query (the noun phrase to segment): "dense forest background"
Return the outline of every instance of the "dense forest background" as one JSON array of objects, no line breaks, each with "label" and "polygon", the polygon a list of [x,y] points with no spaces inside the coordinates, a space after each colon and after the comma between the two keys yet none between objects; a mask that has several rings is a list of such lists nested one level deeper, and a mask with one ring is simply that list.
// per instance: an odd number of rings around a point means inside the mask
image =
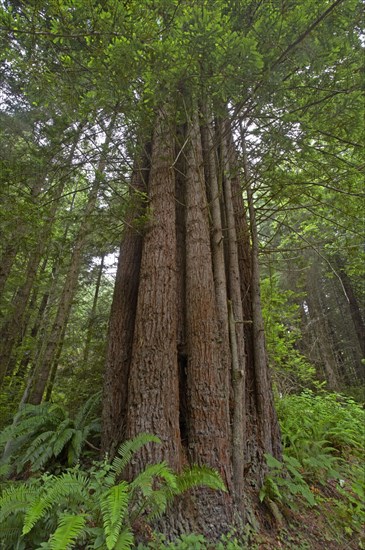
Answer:
[{"label": "dense forest background", "polygon": [[[330,548],[362,548],[364,482],[360,456],[364,449],[363,430],[365,320],[363,32],[361,28],[361,3],[353,0],[317,1],[154,1],[132,2],[78,0],[14,2],[0,1],[0,195],[1,199],[0,322],[0,435],[3,514],[0,518],[1,548],[129,548],[138,541],[154,549],[169,545],[149,528],[184,537],[170,548],[205,548],[211,533],[219,548],[316,548],[316,544]],[[156,525],[172,496],[200,484],[216,489],[212,498],[207,488],[184,524],[178,504]],[[207,387],[213,409],[222,401],[220,418],[209,418],[214,435],[226,431],[227,441],[201,437],[205,424],[196,411],[202,406],[193,389]],[[199,367],[202,355],[213,371],[218,354],[231,379],[206,376]],[[123,341],[133,307],[137,310],[126,379],[122,374],[128,340]],[[128,439],[136,445],[123,450],[125,462],[109,465],[102,452],[118,461],[117,447]],[[233,527],[216,532],[208,525],[215,513]],[[167,258],[174,258],[178,287],[172,286]],[[124,313],[123,303],[133,304],[133,284],[138,281],[138,303]],[[171,407],[153,420],[154,411],[171,396]],[[144,321],[149,311],[161,326],[161,334]],[[135,457],[121,483],[120,475],[133,452],[146,445]],[[199,462],[201,469],[179,478],[182,468]],[[162,439],[161,453],[141,431]],[[161,467],[139,478],[151,460]],[[162,374],[161,393],[149,382]],[[305,532],[302,514],[309,514],[312,528]],[[173,355],[176,366],[176,385],[169,366]],[[219,471],[229,491],[227,496],[215,471]],[[162,352],[154,344],[166,334]],[[158,294],[172,309],[159,307]],[[174,339],[169,331],[171,319],[176,322]],[[199,515],[200,534],[191,517]],[[148,296],[148,288],[157,289],[155,298]],[[204,322],[216,317],[214,328]]]}]

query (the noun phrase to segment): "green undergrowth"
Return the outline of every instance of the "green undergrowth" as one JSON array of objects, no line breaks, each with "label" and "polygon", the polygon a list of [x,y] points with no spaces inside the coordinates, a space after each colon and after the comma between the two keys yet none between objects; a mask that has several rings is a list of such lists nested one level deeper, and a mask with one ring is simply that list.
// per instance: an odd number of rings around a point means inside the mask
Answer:
[{"label": "green undergrowth", "polygon": [[234,532],[222,536],[219,542],[214,543],[210,542],[201,534],[189,534],[180,536],[173,541],[168,541],[164,535],[158,534],[153,534],[153,539],[147,544],[139,544],[136,548],[139,550],[157,550],[161,549],[172,550],[246,550],[250,549],[254,550],[258,549],[258,545],[254,541],[255,534],[248,528],[245,533],[239,535]]},{"label": "green undergrowth", "polygon": [[12,423],[3,430],[0,435],[0,448],[4,445],[4,450],[0,465],[0,474],[21,474],[26,469],[33,474],[42,471],[60,472],[64,467],[70,467],[76,464],[79,459],[87,453],[86,448],[95,447],[89,440],[100,433],[100,421],[96,414],[95,410],[100,401],[100,393],[90,397],[79,410],[73,418],[63,406],[49,402],[45,402],[39,405],[25,404],[14,418]]},{"label": "green undergrowth", "polygon": [[31,476],[27,481],[5,483],[0,498],[0,531],[1,549],[6,550],[66,550],[70,548],[85,548],[97,550],[127,550],[134,547],[135,540],[134,533],[135,525],[142,522],[146,529],[164,513],[173,498],[194,487],[202,486],[217,490],[226,491],[225,486],[218,473],[209,468],[194,466],[177,475],[168,466],[165,462],[149,465],[130,482],[122,480],[123,473],[135,455],[143,445],[160,444],[159,438],[146,434],[140,434],[133,440],[124,442],[119,449],[118,453],[111,463],[106,458],[104,462],[96,461],[85,471],[78,465],[57,475],[46,472]]},{"label": "green undergrowth", "polygon": [[[363,407],[350,398],[339,394],[306,390],[298,395],[288,395],[278,400],[277,407],[282,432],[283,460],[279,461],[270,455],[266,455],[268,472],[259,495],[258,516],[270,518],[269,523],[261,522],[262,530],[256,533],[248,524],[241,533],[232,532],[213,544],[199,534],[186,534],[172,541],[151,529],[156,519],[166,512],[172,499],[192,487],[201,485],[224,491],[224,485],[217,473],[207,468],[192,468],[177,476],[165,463],[150,465],[129,483],[122,480],[122,473],[137,451],[145,444],[159,444],[158,438],[144,434],[122,445],[116,458],[111,462],[94,460],[88,441],[99,428],[90,400],[73,419],[59,406],[48,404],[24,409],[12,426],[6,429],[1,437],[3,448],[11,444],[0,474],[0,548],[5,550],[90,549],[186,550],[264,550],[273,548],[302,549],[338,548],[361,549],[365,547],[362,531],[365,522],[364,441],[365,414]],[[148,542],[137,545],[135,534],[142,522]]]},{"label": "green undergrowth", "polygon": [[[361,405],[352,399],[340,394],[321,392],[316,394],[308,390],[298,395],[291,395],[278,400],[277,407],[282,432],[283,450],[283,461],[280,462],[270,455],[266,456],[269,472],[260,493],[260,500],[266,503],[277,516],[279,524],[285,524],[284,516],[300,522],[303,516],[310,517],[314,528],[318,525],[325,540],[336,542],[343,547],[365,548],[363,529],[365,522],[365,476],[363,459],[365,450],[365,412]],[[355,546],[348,546],[354,542]]]}]

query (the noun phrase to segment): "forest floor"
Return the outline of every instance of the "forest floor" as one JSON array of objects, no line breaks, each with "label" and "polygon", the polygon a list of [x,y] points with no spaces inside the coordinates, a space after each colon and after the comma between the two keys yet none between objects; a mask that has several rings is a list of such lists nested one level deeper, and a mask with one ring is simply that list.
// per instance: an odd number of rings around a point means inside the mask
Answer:
[{"label": "forest floor", "polygon": [[[335,487],[335,483],[327,482],[326,486],[312,487],[322,501],[320,506],[311,508],[305,507],[295,511],[287,509],[281,511],[283,515],[283,522],[280,526],[273,518],[271,527],[257,534],[251,544],[246,545],[246,550],[274,550],[278,549],[293,550],[360,550],[365,549],[365,524],[361,532],[356,532],[350,527],[353,519],[351,512],[345,504]],[[354,509],[353,514],[357,514]]]}]

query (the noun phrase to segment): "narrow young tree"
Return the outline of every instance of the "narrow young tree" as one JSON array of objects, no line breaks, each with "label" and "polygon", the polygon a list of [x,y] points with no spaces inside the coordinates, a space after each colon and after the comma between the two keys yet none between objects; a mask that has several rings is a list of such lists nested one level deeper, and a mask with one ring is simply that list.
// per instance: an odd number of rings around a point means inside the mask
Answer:
[{"label": "narrow young tree", "polygon": [[38,359],[32,378],[32,384],[27,402],[34,404],[39,404],[42,400],[54,361],[66,329],[78,283],[79,274],[81,268],[84,249],[90,229],[90,224],[91,216],[96,206],[103,173],[105,169],[109,145],[112,138],[112,134],[115,124],[116,112],[109,125],[106,135],[105,141],[102,147],[102,152],[88,196],[78,231],[74,243],[69,267],[59,300],[56,315],[43,352]]}]

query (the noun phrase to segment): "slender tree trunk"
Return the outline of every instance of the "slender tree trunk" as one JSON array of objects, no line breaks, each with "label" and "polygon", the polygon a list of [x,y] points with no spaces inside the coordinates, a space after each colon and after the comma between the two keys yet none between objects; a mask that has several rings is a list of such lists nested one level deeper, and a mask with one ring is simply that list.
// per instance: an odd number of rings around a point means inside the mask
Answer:
[{"label": "slender tree trunk", "polygon": [[221,143],[225,206],[228,242],[227,250],[228,262],[228,283],[230,304],[229,313],[229,323],[232,354],[232,365],[233,409],[232,428],[233,432],[232,447],[234,481],[234,487],[237,495],[236,500],[242,504],[244,475],[244,445],[245,423],[245,389],[246,367],[245,344],[243,307],[240,282],[239,258],[238,254],[236,224],[232,194],[231,168],[227,140],[227,129],[223,125]]},{"label": "slender tree trunk", "polygon": [[[33,327],[29,330],[32,318],[32,313],[36,307],[39,290],[39,286],[35,284],[28,306],[24,315],[23,326],[23,333],[19,335],[18,340],[15,345],[16,350],[21,346],[23,340],[28,337],[33,343],[38,331],[41,319],[48,301],[48,292],[44,293],[39,307]],[[33,349],[23,350],[21,358],[14,354],[9,359],[7,370],[7,375],[11,377],[9,388],[12,384],[12,381],[21,379],[25,374],[30,361]],[[39,270],[39,277],[42,277],[46,269],[49,258],[45,257]],[[32,348],[32,343],[30,347]]]},{"label": "slender tree trunk", "polygon": [[102,157],[97,168],[95,177],[87,201],[78,233],[75,239],[69,268],[60,298],[56,315],[44,352],[41,356],[39,362],[36,366],[33,384],[28,401],[33,404],[38,404],[41,402],[47,383],[52,365],[54,362],[56,352],[61,341],[61,337],[69,318],[74,297],[77,289],[79,274],[82,262],[82,256],[88,236],[91,230],[90,222],[92,213],[96,206],[101,180],[101,176],[105,169],[106,157],[112,134],[115,122],[115,116],[109,126],[108,131],[102,152]]},{"label": "slender tree trunk", "polygon": [[[20,221],[15,227],[12,232],[10,240],[5,245],[0,262],[0,297],[2,296],[5,286],[10,274],[20,246],[21,241],[23,240],[29,230],[26,223],[24,221]],[[36,209],[39,196],[45,181],[45,176],[41,177],[38,177],[36,181],[32,186],[30,196],[30,203],[32,208]]]},{"label": "slender tree trunk", "polygon": [[[64,181],[57,184],[50,209],[48,213],[47,218],[40,231],[35,249],[31,254],[29,258],[26,271],[25,282],[18,290],[14,298],[9,318],[5,322],[0,331],[0,386],[7,371],[14,347],[24,333],[24,319],[31,292],[35,282],[41,260],[48,243],[49,239],[59,206],[65,183]],[[69,154],[68,162],[72,162],[79,138],[79,131]]]},{"label": "slender tree trunk", "polygon": [[11,272],[13,264],[17,254],[18,250],[18,243],[13,241],[8,243],[5,248],[0,261],[0,297],[2,296],[8,278]]},{"label": "slender tree trunk", "polygon": [[[345,289],[350,312],[351,316],[362,353],[365,358],[365,324],[362,316],[360,307],[354,291],[353,286],[349,277],[346,271],[343,260],[337,255],[336,261],[338,268],[338,273],[341,279],[344,290]],[[362,378],[364,375],[364,369],[362,369]]]},{"label": "slender tree trunk", "polygon": [[45,390],[44,401],[50,401],[52,394],[59,364],[65,338],[67,330],[67,323],[65,323],[54,355],[54,359],[52,364],[50,370]]},{"label": "slender tree trunk", "polygon": [[95,321],[96,312],[98,300],[100,289],[101,281],[104,268],[104,264],[105,254],[102,254],[100,258],[100,266],[98,267],[98,271],[94,294],[92,307],[89,315],[89,319],[88,323],[83,356],[83,362],[84,366],[87,366],[90,352],[90,347]]},{"label": "slender tree trunk", "polygon": [[244,134],[241,127],[241,137],[243,156],[243,164],[246,183],[248,206],[250,217],[250,223],[252,246],[252,261],[251,288],[252,310],[253,334],[253,351],[255,367],[258,412],[260,418],[265,451],[280,459],[281,454],[280,435],[279,427],[274,407],[273,396],[271,389],[271,382],[267,358],[263,317],[262,312],[260,288],[259,255],[259,241],[257,228],[253,194],[250,175]]},{"label": "slender tree trunk", "polygon": [[[35,324],[32,330],[31,336],[34,342],[32,348],[22,360],[19,367],[19,372],[25,374],[30,363],[30,373],[27,374],[33,382],[35,368],[43,354],[47,340],[49,320],[51,315],[51,308],[57,297],[57,290],[61,268],[61,263],[67,242],[67,238],[71,224],[70,220],[66,226],[56,258],[53,259],[53,265],[50,277],[46,287],[47,289],[43,296]],[[27,383],[27,388],[24,390],[26,395],[22,397],[22,401],[26,402],[32,385]],[[72,196],[70,207],[70,214],[73,210],[77,191],[75,191]]]},{"label": "slender tree trunk", "polygon": [[[37,337],[41,326],[41,322],[43,317],[46,310],[50,295],[49,289],[43,295],[39,306],[36,319],[35,318],[34,324],[31,330],[30,335],[32,342],[36,342]],[[32,349],[27,349],[22,359],[16,372],[16,376],[22,378],[25,376],[32,356]]]},{"label": "slender tree trunk", "polygon": [[307,276],[307,287],[308,293],[307,302],[309,310],[310,322],[310,329],[312,333],[312,339],[313,341],[312,348],[315,360],[320,367],[330,390],[335,391],[339,390],[339,384],[336,358],[333,349],[326,311],[324,307],[321,295],[323,291],[321,287],[320,267],[315,259],[312,258],[312,264]]},{"label": "slender tree trunk", "polygon": [[[354,325],[351,316],[348,299],[345,295],[342,285],[339,285],[337,278],[333,278],[329,283],[332,291],[333,300],[335,304],[335,309],[334,328],[336,335],[340,334],[342,337],[336,339],[338,370],[343,385],[348,386],[356,385],[358,382],[362,382],[365,375],[365,368],[362,363],[363,355],[359,341],[358,336],[354,331]],[[347,310],[348,315],[344,314]]]}]

